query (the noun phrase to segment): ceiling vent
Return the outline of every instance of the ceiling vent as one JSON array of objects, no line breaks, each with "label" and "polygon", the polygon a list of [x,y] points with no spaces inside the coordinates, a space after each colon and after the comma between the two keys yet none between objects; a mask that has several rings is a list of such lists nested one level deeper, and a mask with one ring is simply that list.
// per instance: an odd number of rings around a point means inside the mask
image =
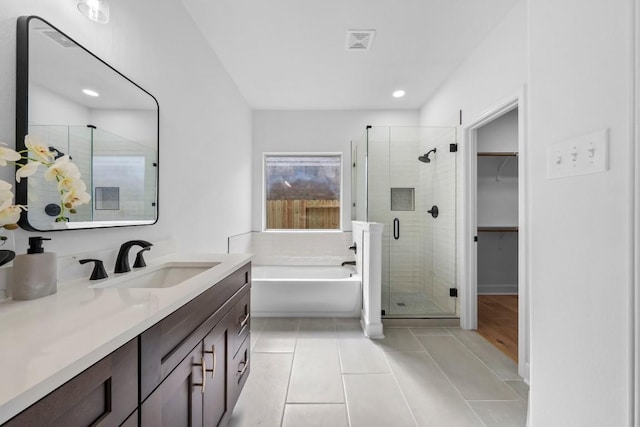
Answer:
[{"label": "ceiling vent", "polygon": [[66,48],[72,48],[77,47],[77,44],[59,32],[47,26],[43,27],[39,27],[33,28],[36,30],[47,36],[62,46]]},{"label": "ceiling vent", "polygon": [[370,50],[375,34],[375,30],[347,30],[346,49],[348,51],[366,51]]}]

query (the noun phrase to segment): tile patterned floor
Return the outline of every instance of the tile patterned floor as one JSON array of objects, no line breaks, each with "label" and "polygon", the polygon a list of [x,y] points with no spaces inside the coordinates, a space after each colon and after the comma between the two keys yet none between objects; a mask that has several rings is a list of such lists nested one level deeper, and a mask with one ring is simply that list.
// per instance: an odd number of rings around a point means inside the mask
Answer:
[{"label": "tile patterned floor", "polygon": [[424,294],[419,292],[413,292],[393,291],[389,293],[389,304],[388,311],[389,315],[395,315],[399,316],[410,315],[452,315],[451,308],[447,309],[440,306],[434,301]]},{"label": "tile patterned floor", "polygon": [[326,318],[252,318],[252,362],[251,373],[232,416],[230,426],[235,427],[261,426],[266,427],[365,427],[444,426],[448,427],[495,426],[516,427],[525,425],[528,387],[518,376],[515,363],[473,331],[465,331],[455,328],[385,328],[384,340],[368,340],[363,336],[358,319]]}]

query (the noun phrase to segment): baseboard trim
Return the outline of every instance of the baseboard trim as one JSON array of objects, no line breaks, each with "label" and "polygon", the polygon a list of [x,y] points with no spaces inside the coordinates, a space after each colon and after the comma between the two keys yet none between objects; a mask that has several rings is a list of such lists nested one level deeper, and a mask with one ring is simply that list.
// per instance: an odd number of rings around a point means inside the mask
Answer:
[{"label": "baseboard trim", "polygon": [[382,318],[382,324],[386,327],[460,327],[460,318],[426,318],[422,319],[410,318]]}]

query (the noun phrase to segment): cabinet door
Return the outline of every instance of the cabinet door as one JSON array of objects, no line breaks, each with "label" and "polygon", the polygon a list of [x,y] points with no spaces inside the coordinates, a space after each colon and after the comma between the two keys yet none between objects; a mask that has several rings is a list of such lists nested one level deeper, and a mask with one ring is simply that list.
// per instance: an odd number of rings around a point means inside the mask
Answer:
[{"label": "cabinet door", "polygon": [[232,320],[232,312],[224,317],[203,340],[206,367],[206,390],[204,394],[203,415],[204,426],[209,427],[214,427],[219,426],[223,418],[231,408],[228,407],[227,360],[231,340],[229,327]]},{"label": "cabinet door", "polygon": [[3,427],[24,426],[62,426],[66,427],[85,426],[98,426],[103,427],[120,426],[136,408],[138,399],[138,348],[137,339],[134,339],[87,369],[4,424]]},{"label": "cabinet door", "polygon": [[203,393],[209,384],[204,380],[203,369],[203,359],[202,346],[198,344],[149,396],[141,405],[141,427],[189,427],[202,426],[202,409]]}]

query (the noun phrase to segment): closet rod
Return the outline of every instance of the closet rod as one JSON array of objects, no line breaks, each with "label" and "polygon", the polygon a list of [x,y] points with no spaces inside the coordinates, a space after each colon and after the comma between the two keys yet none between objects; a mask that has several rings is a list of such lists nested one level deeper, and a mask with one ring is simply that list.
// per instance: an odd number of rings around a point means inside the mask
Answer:
[{"label": "closet rod", "polygon": [[478,232],[518,232],[518,227],[516,226],[503,226],[505,227],[497,226],[480,226],[477,228]]},{"label": "closet rod", "polygon": [[513,157],[518,156],[518,152],[477,152],[477,156],[482,157]]}]

